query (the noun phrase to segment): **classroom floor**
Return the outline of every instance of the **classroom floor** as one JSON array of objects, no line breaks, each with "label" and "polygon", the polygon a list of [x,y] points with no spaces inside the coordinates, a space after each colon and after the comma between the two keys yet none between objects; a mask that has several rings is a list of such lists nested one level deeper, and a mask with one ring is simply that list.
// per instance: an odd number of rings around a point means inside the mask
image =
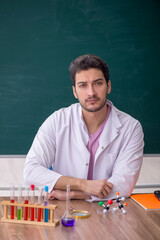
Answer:
[{"label": "classroom floor", "polygon": [[[9,187],[12,182],[15,186],[17,186],[22,183],[22,186],[26,186],[24,185],[23,176],[23,171],[25,160],[25,156],[12,157],[8,156],[0,156],[0,196],[9,196]],[[160,189],[160,155],[145,155],[144,157],[140,175],[133,193],[146,192],[150,193],[157,189]]]}]

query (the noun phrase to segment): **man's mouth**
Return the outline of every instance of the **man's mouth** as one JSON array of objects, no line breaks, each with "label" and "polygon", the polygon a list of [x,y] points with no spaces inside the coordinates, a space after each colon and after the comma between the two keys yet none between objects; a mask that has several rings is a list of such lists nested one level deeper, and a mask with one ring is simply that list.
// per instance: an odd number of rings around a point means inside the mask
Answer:
[{"label": "man's mouth", "polygon": [[94,103],[99,100],[97,99],[99,98],[90,98],[86,100],[86,102],[93,103]]}]

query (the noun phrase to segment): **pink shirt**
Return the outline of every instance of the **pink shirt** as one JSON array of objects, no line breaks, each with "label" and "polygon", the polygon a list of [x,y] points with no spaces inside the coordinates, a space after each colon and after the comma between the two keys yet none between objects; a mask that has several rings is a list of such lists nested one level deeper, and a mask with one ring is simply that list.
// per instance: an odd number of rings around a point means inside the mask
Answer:
[{"label": "pink shirt", "polygon": [[108,108],[108,112],[105,120],[98,130],[93,134],[92,134],[89,132],[88,131],[89,135],[89,141],[87,145],[87,149],[89,150],[90,154],[90,161],[89,166],[88,175],[87,179],[90,180],[94,179],[93,178],[93,173],[94,163],[95,155],[99,145],[99,139],[102,132],[109,116],[111,107],[108,105],[107,104]]}]

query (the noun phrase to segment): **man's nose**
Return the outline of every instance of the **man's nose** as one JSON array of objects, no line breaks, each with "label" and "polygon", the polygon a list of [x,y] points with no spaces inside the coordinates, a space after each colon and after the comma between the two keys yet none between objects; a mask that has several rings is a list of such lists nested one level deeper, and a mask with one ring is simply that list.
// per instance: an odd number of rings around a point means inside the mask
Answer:
[{"label": "man's nose", "polygon": [[92,96],[95,95],[95,90],[93,86],[92,85],[88,87],[88,96]]}]

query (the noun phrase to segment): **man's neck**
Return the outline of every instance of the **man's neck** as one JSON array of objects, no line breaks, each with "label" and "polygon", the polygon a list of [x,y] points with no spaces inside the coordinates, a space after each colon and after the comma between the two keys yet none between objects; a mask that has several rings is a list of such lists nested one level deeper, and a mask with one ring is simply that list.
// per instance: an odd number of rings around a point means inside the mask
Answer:
[{"label": "man's neck", "polygon": [[88,131],[93,134],[97,131],[102,124],[106,118],[108,111],[107,103],[102,109],[96,112],[89,112],[84,109],[82,109],[83,118],[87,127]]}]

